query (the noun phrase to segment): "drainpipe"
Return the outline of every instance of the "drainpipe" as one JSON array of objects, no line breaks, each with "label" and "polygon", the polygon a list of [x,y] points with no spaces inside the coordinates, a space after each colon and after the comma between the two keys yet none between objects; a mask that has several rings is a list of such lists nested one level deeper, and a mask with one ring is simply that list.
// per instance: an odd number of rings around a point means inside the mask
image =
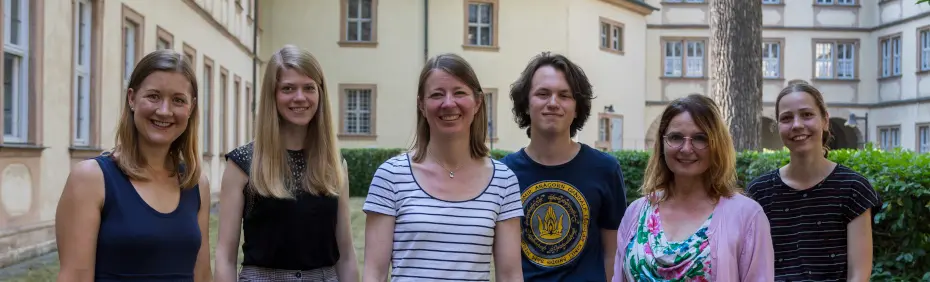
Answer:
[{"label": "drainpipe", "polygon": [[424,8],[424,33],[423,37],[424,41],[424,55],[423,53],[424,59],[424,63],[428,60],[429,56],[429,50],[428,46],[429,38],[428,34],[429,18],[428,14],[429,8],[429,0],[423,0]]},{"label": "drainpipe", "polygon": [[[252,96],[251,109],[250,114],[253,121],[253,127],[254,125],[255,113],[257,97],[259,97],[260,89],[257,88],[257,71],[258,59],[257,48],[258,38],[259,12],[259,5],[257,0],[253,6],[253,14],[254,20],[253,24],[252,53],[253,58],[252,71]],[[253,130],[254,133],[254,127]]]}]

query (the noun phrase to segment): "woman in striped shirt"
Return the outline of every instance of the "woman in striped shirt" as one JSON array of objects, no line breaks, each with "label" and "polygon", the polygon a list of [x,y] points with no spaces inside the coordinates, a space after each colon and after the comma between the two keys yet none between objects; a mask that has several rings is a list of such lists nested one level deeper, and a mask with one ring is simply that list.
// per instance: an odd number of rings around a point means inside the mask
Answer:
[{"label": "woman in striped shirt", "polygon": [[517,178],[507,166],[489,157],[489,150],[485,143],[487,132],[487,113],[484,96],[476,75],[468,63],[456,54],[442,54],[430,59],[421,72],[417,96],[417,124],[416,141],[411,151],[394,157],[381,164],[373,177],[363,209],[367,214],[363,281],[384,281],[388,274],[388,265],[392,266],[390,274],[392,281],[423,281],[444,280],[467,281],[490,281],[492,257],[497,281],[523,281],[520,254],[520,218],[523,214]]}]

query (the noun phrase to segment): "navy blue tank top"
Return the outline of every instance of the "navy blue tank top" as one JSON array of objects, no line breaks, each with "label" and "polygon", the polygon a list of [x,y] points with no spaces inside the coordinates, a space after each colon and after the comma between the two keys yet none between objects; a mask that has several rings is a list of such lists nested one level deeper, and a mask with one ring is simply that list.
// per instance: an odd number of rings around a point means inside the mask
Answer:
[{"label": "navy blue tank top", "polygon": [[202,237],[196,215],[201,207],[199,185],[191,189],[182,190],[179,203],[176,209],[169,213],[161,213],[149,206],[138,193],[130,182],[128,176],[120,169],[108,153],[95,158],[103,172],[105,184],[105,199],[102,211],[97,241],[95,271],[95,281],[193,281],[194,268]]}]

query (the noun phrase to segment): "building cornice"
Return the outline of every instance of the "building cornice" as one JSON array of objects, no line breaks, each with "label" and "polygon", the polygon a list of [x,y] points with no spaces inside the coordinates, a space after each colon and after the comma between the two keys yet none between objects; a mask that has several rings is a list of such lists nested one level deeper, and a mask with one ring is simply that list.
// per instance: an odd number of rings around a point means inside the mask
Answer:
[{"label": "building cornice", "polygon": [[653,11],[658,11],[659,9],[648,4],[640,0],[600,0],[602,1],[624,9],[637,13],[641,15],[646,16],[650,15]]},{"label": "building cornice", "polygon": [[[917,20],[930,17],[930,12],[926,12],[909,17],[871,27],[823,27],[801,26],[763,26],[763,30],[774,30],[797,31],[824,31],[847,32],[872,32],[887,28],[905,24]],[[647,29],[708,29],[710,28],[708,24],[647,24]]]}]

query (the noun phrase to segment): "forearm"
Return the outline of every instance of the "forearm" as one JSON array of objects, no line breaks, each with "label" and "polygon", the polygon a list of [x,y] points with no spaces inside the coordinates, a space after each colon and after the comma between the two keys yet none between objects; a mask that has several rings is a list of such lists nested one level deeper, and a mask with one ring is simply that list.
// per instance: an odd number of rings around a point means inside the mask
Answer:
[{"label": "forearm", "polygon": [[388,265],[385,263],[372,263],[370,264],[366,262],[364,265],[363,282],[383,282],[387,280],[388,269]]},{"label": "forearm", "polygon": [[216,255],[215,266],[214,281],[221,282],[234,282],[238,279],[236,263],[236,257],[230,257],[227,251],[223,250],[217,250]]},{"label": "forearm", "polygon": [[496,277],[495,276],[495,281],[506,282],[521,282],[523,281],[522,272],[518,271],[497,271],[497,269],[495,269]]},{"label": "forearm", "polygon": [[344,254],[336,264],[336,269],[338,277],[340,282],[355,282],[359,281],[359,274],[357,261],[354,250],[349,252],[343,252]]},{"label": "forearm", "polygon": [[606,277],[606,281],[611,281],[613,277],[614,273],[614,268],[616,253],[615,248],[613,252],[605,252],[604,257],[604,265]]}]

